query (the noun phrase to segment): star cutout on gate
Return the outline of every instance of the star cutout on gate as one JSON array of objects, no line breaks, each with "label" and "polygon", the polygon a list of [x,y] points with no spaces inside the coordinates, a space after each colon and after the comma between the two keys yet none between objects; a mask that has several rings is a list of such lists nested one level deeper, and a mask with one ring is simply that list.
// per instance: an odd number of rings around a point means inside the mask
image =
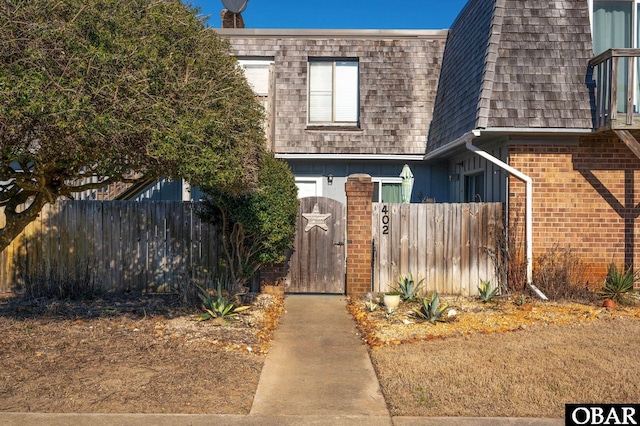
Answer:
[{"label": "star cutout on gate", "polygon": [[316,203],[311,213],[301,214],[308,222],[305,228],[305,232],[308,232],[316,226],[326,231],[328,230],[328,226],[325,221],[331,216],[331,213],[322,214],[319,210],[318,204]]}]

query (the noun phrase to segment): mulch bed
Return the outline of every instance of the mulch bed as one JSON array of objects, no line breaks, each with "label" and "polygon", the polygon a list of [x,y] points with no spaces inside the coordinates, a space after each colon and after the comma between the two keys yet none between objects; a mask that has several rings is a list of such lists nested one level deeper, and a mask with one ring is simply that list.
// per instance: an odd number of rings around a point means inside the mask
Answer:
[{"label": "mulch bed", "polygon": [[[442,297],[442,303],[448,304],[450,308],[445,314],[446,322],[429,323],[418,318],[412,312],[420,306],[415,302],[409,303],[405,302],[390,316],[382,305],[374,311],[367,309],[363,300],[353,300],[348,305],[348,309],[354,318],[363,338],[371,348],[430,340],[467,336],[479,333],[486,334],[491,333],[512,332],[551,325],[566,325],[616,317],[629,317],[640,319],[640,305],[619,306],[615,309],[609,309],[601,306],[602,301],[585,303],[569,302],[545,302],[529,298],[523,304],[520,299],[505,297],[499,298],[483,304],[478,298],[453,297]],[[456,314],[447,317],[449,311]]]}]

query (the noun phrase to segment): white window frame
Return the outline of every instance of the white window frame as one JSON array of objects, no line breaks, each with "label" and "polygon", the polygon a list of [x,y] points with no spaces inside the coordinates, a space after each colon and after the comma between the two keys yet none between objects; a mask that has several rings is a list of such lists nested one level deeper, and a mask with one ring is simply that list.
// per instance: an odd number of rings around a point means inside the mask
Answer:
[{"label": "white window frame", "polygon": [[[307,120],[309,125],[350,125],[357,126],[359,122],[360,107],[359,96],[359,60],[350,58],[340,59],[330,59],[310,58],[308,62],[308,115]],[[326,81],[317,81],[324,77]],[[326,109],[323,114],[322,108]]]},{"label": "white window frame", "polygon": [[378,202],[382,203],[382,188],[383,184],[402,184],[402,178],[398,177],[385,177],[381,178],[372,178],[372,182],[374,183],[374,191],[376,182],[377,184],[377,198]]}]

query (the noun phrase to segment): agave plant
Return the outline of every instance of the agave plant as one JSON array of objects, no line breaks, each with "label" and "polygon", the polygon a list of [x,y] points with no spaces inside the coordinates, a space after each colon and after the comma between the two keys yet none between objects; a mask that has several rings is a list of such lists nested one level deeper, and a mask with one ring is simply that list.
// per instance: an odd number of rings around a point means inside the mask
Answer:
[{"label": "agave plant", "polygon": [[490,282],[481,280],[479,287],[478,285],[479,296],[482,302],[485,303],[489,302],[494,297],[495,297],[499,289],[497,286],[491,290],[491,286]]},{"label": "agave plant", "polygon": [[373,312],[377,310],[379,307],[378,303],[375,302],[372,294],[371,293],[367,293],[365,297],[365,303],[364,301],[365,306],[369,312]]},{"label": "agave plant", "polygon": [[238,315],[239,312],[249,309],[249,306],[234,307],[234,303],[232,302],[223,295],[222,290],[221,280],[218,280],[215,297],[211,295],[199,286],[200,291],[199,296],[202,301],[205,312],[199,316],[198,321],[204,321],[213,318],[227,319]]},{"label": "agave plant", "polygon": [[418,308],[414,308],[413,312],[414,312],[416,316],[432,323],[439,322],[446,322],[446,319],[442,317],[442,314],[448,309],[448,305],[446,303],[440,307],[439,294],[435,291],[433,292],[430,298],[426,297],[421,299],[421,306]]},{"label": "agave plant", "polygon": [[634,285],[640,278],[638,271],[634,271],[631,267],[625,270],[619,270],[614,263],[610,263],[608,273],[603,284],[602,288],[599,293],[605,298],[614,300],[616,303],[625,302],[627,293],[628,293],[634,290]]},{"label": "agave plant", "polygon": [[411,273],[406,274],[408,275],[401,276],[398,282],[398,290],[400,293],[402,300],[407,301],[415,301],[424,280],[424,278],[416,283]]}]

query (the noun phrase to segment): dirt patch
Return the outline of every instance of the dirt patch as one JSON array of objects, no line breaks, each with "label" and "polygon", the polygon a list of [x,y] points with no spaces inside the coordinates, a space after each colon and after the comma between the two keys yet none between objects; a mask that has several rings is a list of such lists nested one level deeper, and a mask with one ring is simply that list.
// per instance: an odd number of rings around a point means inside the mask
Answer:
[{"label": "dirt patch", "polygon": [[448,301],[458,313],[452,322],[434,324],[417,322],[409,313],[413,307],[406,305],[389,318],[383,311],[367,312],[359,301],[349,306],[371,348],[371,357],[390,411],[394,416],[471,416],[564,417],[564,403],[640,403],[640,370],[637,366],[637,355],[640,351],[640,307],[628,307],[610,311],[599,306],[574,303],[550,303],[534,302],[520,307],[508,300],[487,304],[456,297]]},{"label": "dirt patch", "polygon": [[130,296],[85,302],[38,301],[26,303],[7,297],[0,299],[0,365],[0,410],[18,412],[203,413],[245,414],[249,412],[271,336],[283,308],[281,302],[270,296],[259,296],[250,310],[233,322],[196,322],[199,312],[184,310],[172,296]]},{"label": "dirt patch", "polygon": [[[170,296],[131,296],[84,302],[36,301],[28,304],[8,297],[0,298],[0,411],[24,412],[195,413],[248,414],[264,360],[283,305],[270,296],[260,296],[252,309],[233,323],[196,322],[199,311],[186,311]],[[450,298],[446,300],[458,313],[451,322],[434,324],[417,322],[409,313],[414,306],[403,305],[398,312],[388,317],[383,311],[367,312],[362,302],[348,305],[364,337],[372,347],[371,356],[392,415],[441,416],[508,416],[563,417],[565,402],[599,402],[640,403],[640,370],[636,365],[640,346],[640,308],[631,306],[610,311],[594,304],[536,302],[519,306],[508,300],[486,304],[462,298]]]}]

